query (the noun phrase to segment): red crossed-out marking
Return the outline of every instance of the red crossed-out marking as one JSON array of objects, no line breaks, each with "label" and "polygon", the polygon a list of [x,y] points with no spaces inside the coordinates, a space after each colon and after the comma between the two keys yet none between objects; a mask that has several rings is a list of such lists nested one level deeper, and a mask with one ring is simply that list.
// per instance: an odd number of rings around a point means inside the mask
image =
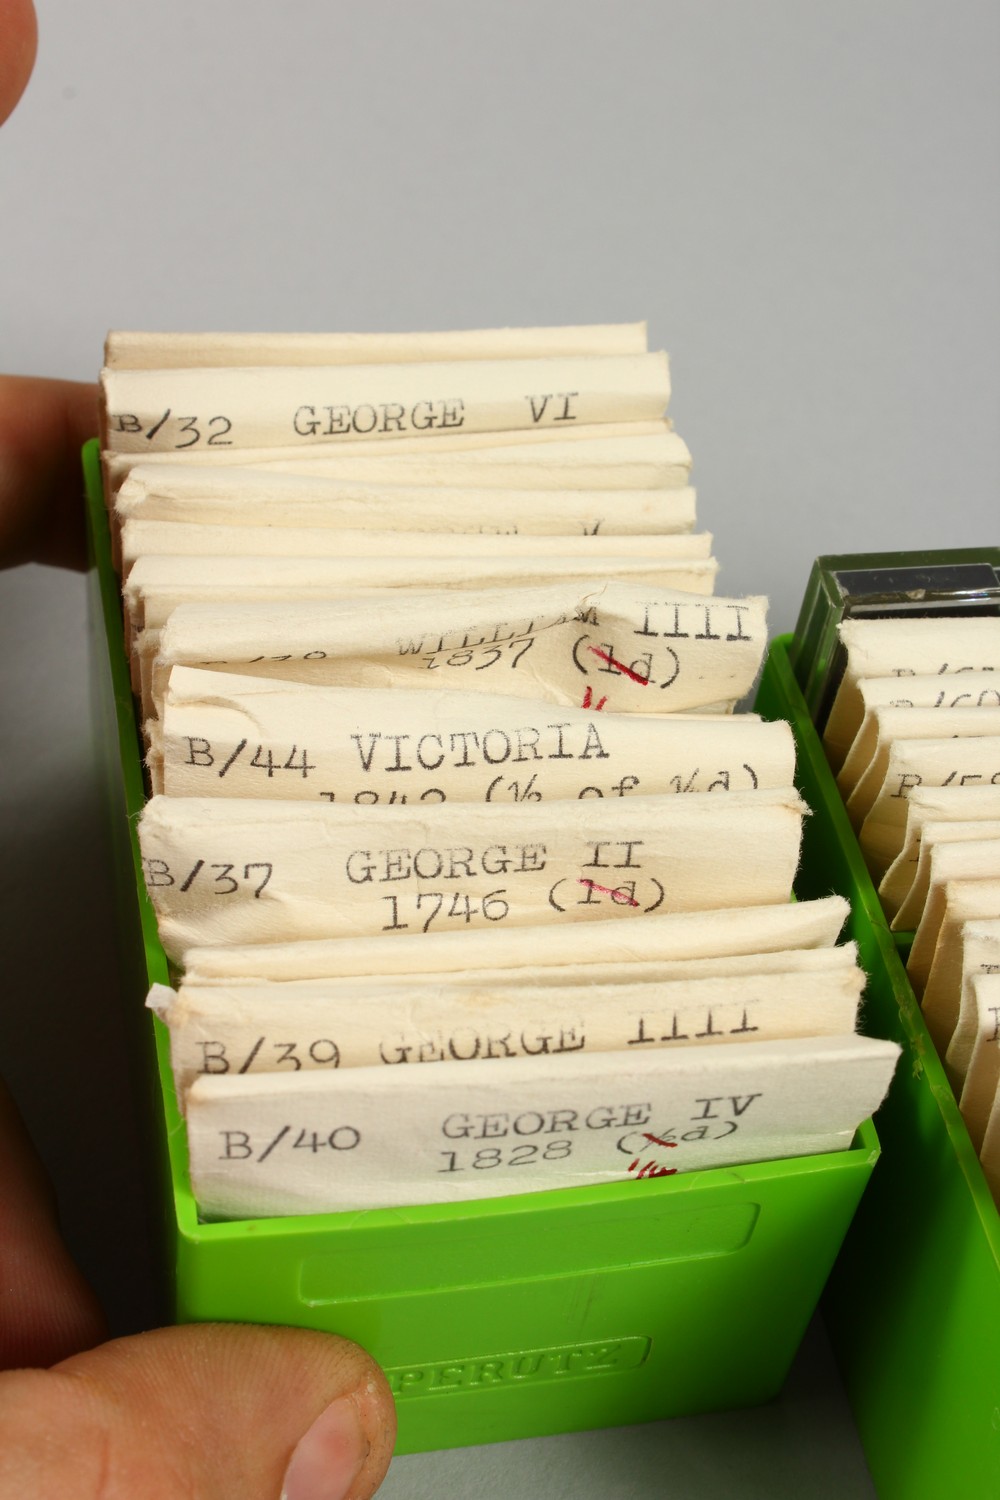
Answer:
[{"label": "red crossed-out marking", "polygon": [[[667,1175],[676,1175],[677,1169],[659,1166],[655,1161],[650,1160],[645,1162],[636,1174],[637,1178],[649,1178]],[[664,1148],[675,1148],[678,1143],[665,1141],[649,1133],[644,1133],[644,1138],[651,1143]],[[631,1174],[639,1166],[640,1158],[636,1157],[630,1164],[628,1170]]]},{"label": "red crossed-out marking", "polygon": [[649,679],[643,677],[632,669],[609,654],[594,646],[589,646],[589,650],[607,664],[629,677],[632,681],[641,685],[649,685]]},{"label": "red crossed-out marking", "polygon": [[613,897],[621,903],[628,904],[634,907],[640,907],[640,902],[626,895],[623,891],[601,885],[589,878],[580,877],[578,882],[594,890]]}]

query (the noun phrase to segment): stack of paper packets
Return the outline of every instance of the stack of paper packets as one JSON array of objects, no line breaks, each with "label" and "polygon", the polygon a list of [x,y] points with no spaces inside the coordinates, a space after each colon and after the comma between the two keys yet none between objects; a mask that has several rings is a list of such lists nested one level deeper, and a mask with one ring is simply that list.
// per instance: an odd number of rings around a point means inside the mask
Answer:
[{"label": "stack of paper packets", "polygon": [[917,618],[852,620],[839,627],[847,664],[825,731],[824,742],[884,908],[896,933],[914,933],[907,960],[908,974],[995,1198],[1000,1204],[1000,618],[984,616],[937,615]]},{"label": "stack of paper packets", "polygon": [[689,452],[664,415],[670,392],[666,355],[646,352],[645,325],[405,335],[109,335],[104,374],[105,474],[121,568],[134,686],[142,704],[152,794],[139,828],[146,878],[179,985],[149,998],[170,1028],[178,1094],[187,1117],[194,1188],[204,1213],[241,1216],[450,1200],[606,1181],[843,1148],[885,1092],[898,1048],[853,1034],[863,980],[852,945],[834,946],[846,912],[840,899],[790,905],[802,820],[789,727],[731,712],[754,682],[766,641],[764,599],[716,597],[710,535],[696,532]]}]

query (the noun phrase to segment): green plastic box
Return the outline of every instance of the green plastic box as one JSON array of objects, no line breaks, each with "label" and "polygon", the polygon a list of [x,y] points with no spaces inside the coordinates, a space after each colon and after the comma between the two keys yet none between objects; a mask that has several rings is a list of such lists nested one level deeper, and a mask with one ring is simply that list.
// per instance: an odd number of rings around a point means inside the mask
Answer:
[{"label": "green plastic box", "polygon": [[875,1117],[883,1152],[843,1247],[824,1298],[824,1316],[879,1495],[888,1500],[993,1500],[1000,1495],[1000,1218],[901,961],[909,940],[891,935],[792,667],[790,636],[772,644],[758,694],[757,708],[767,718],[787,718],[796,734],[799,788],[814,810],[807,822],[797,890],[803,898],[838,892],[852,901],[851,929],[870,977],[860,1029],[901,1043],[904,1051],[887,1098]]},{"label": "green plastic box", "polygon": [[366,1347],[386,1370],[398,1399],[400,1453],[629,1423],[763,1402],[778,1393],[877,1158],[879,1141],[869,1121],[846,1152],[590,1188],[561,1189],[482,1202],[222,1223],[200,1223],[188,1180],[184,1131],[174,1099],[165,1031],[141,1007],[149,982],[167,982],[168,970],[142,880],[133,828],[143,797],[140,758],[95,444],[85,452],[91,534],[98,731],[105,746],[120,851],[123,952],[130,967],[124,990],[157,1044],[150,1099],[163,1169],[162,1216],[173,1316],[178,1320],[234,1320],[297,1325],[346,1334]]}]

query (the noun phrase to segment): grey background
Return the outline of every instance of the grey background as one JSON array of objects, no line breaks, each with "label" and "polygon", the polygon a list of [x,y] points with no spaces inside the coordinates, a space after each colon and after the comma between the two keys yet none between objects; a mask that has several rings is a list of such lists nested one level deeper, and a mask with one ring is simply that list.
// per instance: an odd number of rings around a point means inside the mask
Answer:
[{"label": "grey background", "polygon": [[[609,4],[425,0],[420,4],[174,0],[170,2],[40,0],[40,60],[24,101],[0,134],[0,366],[14,372],[94,377],[107,327],[372,330],[649,319],[651,344],[672,353],[674,422],[694,453],[701,524],[715,533],[723,593],[768,592],[774,630],[791,629],[812,558],[825,551],[996,543],[1000,360],[999,9],[979,0],[756,0]],[[82,579],[30,566],[0,575],[1,924],[6,1000],[0,1020],[0,1057],[61,1186],[66,1231],[126,1330],[151,1316],[145,1253],[128,1212],[138,1171],[124,1090],[112,1083],[124,1046],[114,1006],[113,923],[87,719]],[[814,1326],[782,1401],[762,1411],[399,1461],[382,1492],[394,1500],[426,1495],[623,1496],[869,1496],[873,1493],[820,1326]]]}]

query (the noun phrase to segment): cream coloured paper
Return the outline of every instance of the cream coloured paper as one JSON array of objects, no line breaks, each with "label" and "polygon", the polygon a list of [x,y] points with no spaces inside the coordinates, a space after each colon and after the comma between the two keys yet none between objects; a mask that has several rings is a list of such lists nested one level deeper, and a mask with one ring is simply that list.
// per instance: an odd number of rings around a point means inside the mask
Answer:
[{"label": "cream coloured paper", "polygon": [[815,973],[806,987],[800,974],[746,975],[648,983],[597,983],[582,988],[514,983],[425,985],[413,991],[406,980],[375,985],[348,981],[306,982],[284,985],[280,1011],[275,1009],[274,986],[153,987],[148,1003],[170,1028],[172,1065],[179,1099],[198,1077],[394,1066],[636,1051],[774,1040],[791,1036],[844,1035],[853,1031],[864,975],[856,968]]},{"label": "cream coloured paper", "polygon": [[[318,764],[308,758],[314,752],[294,741],[291,749],[287,741],[275,759],[275,742],[267,743],[258,737],[252,745],[236,738],[216,762],[219,743],[200,736],[182,735],[175,715],[170,737],[171,780],[169,788],[165,786],[164,761],[166,739],[164,727],[158,719],[148,719],[143,727],[146,750],[145,760],[152,793],[175,795],[260,795],[287,800],[338,800],[337,790],[319,791],[316,778]],[[393,766],[369,765],[368,785],[345,799],[361,805],[398,804],[421,800],[425,792],[429,801],[450,800],[423,764],[408,765],[403,757],[396,766],[393,747]],[[702,775],[700,766],[679,780],[676,772],[665,789],[668,793],[696,789],[728,790],[755,785],[788,786],[791,776],[772,776],[766,769],[763,779],[755,765],[742,761],[735,775],[728,767],[719,767],[710,775]],[[481,800],[465,795],[456,800],[512,801],[539,801],[537,774],[505,782],[493,775]],[[453,769],[473,767],[472,751],[478,753],[478,741],[462,730],[445,742],[460,758]],[[728,715],[664,715],[653,722],[722,724],[735,722]],[[651,793],[649,785],[640,786],[632,772],[609,784],[612,796]],[[575,796],[587,797],[604,796],[605,787],[580,780]],[[522,741],[511,743],[511,755],[531,759],[522,728]],[[389,785],[389,771],[397,771],[409,780],[410,792],[404,791],[395,775]],[[420,737],[414,743],[420,743],[425,760],[433,750],[433,740]],[[235,782],[230,779],[234,769],[242,773],[243,791],[234,791]],[[503,743],[494,737],[489,742],[490,754],[503,753]],[[420,793],[413,795],[413,772],[424,776]],[[738,725],[760,722],[757,715],[740,714]],[[307,688],[292,684],[291,692],[342,691]],[[369,759],[367,748],[355,746],[363,766]],[[246,678],[238,682],[267,683],[275,680]],[[379,693],[378,689],[362,690],[364,699]],[[176,668],[172,674],[194,672],[199,669]],[[206,674],[227,681],[231,674]],[[657,778],[662,781],[662,767],[656,766]],[[595,742],[588,759],[598,754]],[[371,785],[381,777],[380,791]],[[293,773],[291,779],[282,775],[283,771]],[[553,758],[559,760],[565,757],[557,752]],[[519,700],[496,699],[500,703]],[[393,735],[402,742],[408,737]],[[395,690],[394,697],[406,690]]]},{"label": "cream coloured paper", "polygon": [[[939,1049],[944,1055],[957,1021],[960,999],[963,963],[963,926],[971,920],[1000,918],[1000,879],[974,878],[948,880],[943,887],[943,910],[935,913],[934,920],[938,922],[936,939],[933,943],[933,955],[925,988],[925,996],[931,996],[937,1014],[935,1025],[940,1038]],[[930,916],[925,906],[925,921]]]},{"label": "cream coloured paper", "polygon": [[[464,484],[496,488],[531,487],[537,474],[539,488],[672,488],[687,484],[692,461],[687,445],[669,422],[662,422],[657,430],[603,435],[613,424],[597,425],[594,436],[582,439],[571,433],[554,433],[552,441],[542,444],[530,440],[533,434],[508,434],[512,438],[526,437],[529,441],[507,441],[494,446],[440,451],[436,446],[413,453],[405,460],[394,445],[367,449],[366,453],[343,457],[339,445],[320,444],[262,459],[254,449],[253,463],[271,471],[356,479],[374,475],[401,482],[403,463],[414,477],[410,482],[443,484],[452,488]],[[617,474],[634,476],[624,482]]]},{"label": "cream coloured paper", "polygon": [[[274,980],[470,971],[504,966],[513,969],[576,966],[580,960],[579,933],[560,926],[531,928],[464,930],[460,933],[399,934],[389,943],[378,937],[265,945],[191,948],[187,954],[186,976],[203,984],[239,979]],[[822,950],[835,943],[850,910],[843,897],[831,896],[822,899],[784,904],[646,916],[641,924],[622,925],[612,920],[597,920],[587,925],[587,961],[599,966],[685,962],[713,958]]]},{"label": "cream coloured paper", "polygon": [[118,369],[159,369],[252,366],[322,366],[348,364],[567,357],[643,353],[647,347],[646,322],[626,324],[515,328],[397,333],[182,333],[112,330],[105,341],[105,366]]},{"label": "cream coloured paper", "polygon": [[[899,854],[887,871],[879,887],[879,897],[887,914],[891,916],[897,912],[912,884],[917,865],[922,827],[929,818],[954,822],[968,820],[1000,818],[1000,786],[952,785],[945,787],[917,786],[910,789],[907,799],[906,818],[903,846]],[[894,929],[901,925],[894,921]]]},{"label": "cream coloured paper", "polygon": [[676,432],[661,422],[650,432],[622,434],[614,423],[586,431],[620,432],[618,436],[566,437],[550,434],[545,442],[538,433],[495,434],[490,446],[457,446],[457,440],[429,438],[410,453],[401,441],[362,444],[363,453],[346,444],[330,449],[234,449],[222,463],[223,450],[199,449],[197,453],[110,454],[104,462],[112,495],[140,468],[154,469],[162,486],[168,474],[177,479],[191,469],[220,478],[237,470],[281,476],[319,479],[353,485],[481,489],[637,491],[677,489],[689,485],[692,460],[688,447]]},{"label": "cream coloured paper", "polygon": [[966,923],[966,943],[970,942],[970,930],[975,929],[991,947],[990,967],[970,976],[969,982],[973,1015],[973,1041],[964,1085],[960,1099],[960,1109],[974,1147],[978,1153],[981,1149],[992,1107],[1000,1085],[1000,972],[995,965],[1000,958],[1000,920]]},{"label": "cream coloured paper", "polygon": [[104,369],[101,376],[107,445],[115,451],[151,452],[213,445],[255,448],[277,445],[336,443],[339,437],[377,440],[449,429],[467,431],[515,430],[594,423],[652,420],[662,415],[671,394],[666,353],[628,355],[359,365],[151,370]]},{"label": "cream coloured paper", "polygon": [[[946,911],[946,889],[951,882],[1000,880],[1000,839],[987,839],[970,843],[937,843],[931,853],[928,891],[919,926],[916,930],[907,964],[908,975],[927,1015],[929,1007],[933,1014],[940,1008],[936,996],[929,983],[937,943]],[[957,1015],[957,987],[947,986],[948,1035],[936,1043],[943,1054]]]},{"label": "cream coloured paper", "polygon": [[923,675],[1000,669],[1000,618],[939,617],[844,621],[839,628],[840,639],[847,651],[847,665],[823,735],[825,749],[835,771],[839,771],[862,722],[864,707],[858,681],[864,678]]},{"label": "cream coloured paper", "polygon": [[1000,736],[967,738],[897,740],[890,747],[885,782],[860,830],[859,843],[874,879],[878,882],[901,851],[905,834],[907,799],[914,788],[920,786],[981,787],[1000,784]]},{"label": "cream coloured paper", "polygon": [[[222,525],[128,519],[121,530],[120,545],[124,578],[139,556],[206,557],[385,557],[388,539],[382,530],[336,530],[322,527]],[[494,533],[395,531],[390,542],[395,558],[509,560],[519,564],[535,559],[572,558],[585,567],[589,578],[601,573],[607,557],[669,561],[710,556],[712,539],[711,533],[620,535],[534,535]]]},{"label": "cream coloured paper", "polygon": [[688,488],[673,490],[552,490],[419,487],[387,483],[377,485],[239,469],[236,483],[219,484],[210,470],[208,483],[200,480],[204,470],[181,471],[184,479],[196,478],[189,487],[161,481],[159,466],[139,465],[119,491],[114,508],[120,522],[139,519],[244,527],[304,526],[340,530],[443,532],[460,534],[595,535],[677,534],[690,531],[695,519],[695,490]]},{"label": "cream coloured paper", "polygon": [[152,677],[152,699],[159,705],[171,667],[185,665],[336,686],[454,689],[545,699],[568,706],[600,705],[608,711],[653,714],[732,705],[750,689],[766,643],[766,600],[714,598],[596,580],[593,584],[476,593],[406,592],[384,597],[375,611],[350,602],[211,605],[182,605],[174,611],[162,633]]},{"label": "cream coloured paper", "polygon": [[847,799],[846,806],[854,828],[860,828],[873,806],[885,782],[889,763],[890,747],[900,740],[956,739],[1000,735],[1000,708],[951,709],[879,707],[874,710],[876,745],[874,755]]},{"label": "cream coloured paper", "polygon": [[168,679],[160,743],[164,764],[164,790],[172,796],[273,797],[365,805],[453,801],[533,804],[554,798],[621,798],[657,793],[788,788],[794,777],[794,743],[789,725],[720,715],[698,720],[670,714],[654,719],[575,708],[555,709],[545,702],[441,691],[433,694],[403,689],[322,688],[175,666]]},{"label": "cream coloured paper", "polygon": [[[564,444],[576,441],[606,441],[663,435],[673,431],[672,421],[665,415],[649,421],[613,423],[577,423],[515,431],[470,432],[450,428],[446,430],[436,429],[419,438],[391,434],[378,453],[384,457],[422,456],[485,452],[486,456],[503,448],[525,448],[531,445]],[[302,449],[296,444],[254,450],[251,456],[244,450],[211,445],[202,450],[198,458],[184,450],[156,453],[151,460],[158,465],[185,466],[193,461],[213,465],[244,465],[248,463],[297,461]],[[141,455],[103,451],[102,460],[110,463],[118,482],[137,463],[145,462]],[[337,442],[337,453],[369,457],[373,454],[370,442],[363,438],[345,438]]]},{"label": "cream coloured paper", "polygon": [[[577,441],[609,440],[621,438],[659,436],[672,431],[672,424],[665,418],[653,422],[639,423],[577,425],[566,435],[554,429],[539,428],[529,432],[459,433],[451,432],[421,438],[397,438],[377,451],[394,459],[419,455],[422,462],[437,455],[470,453],[483,449],[495,451],[501,448],[556,443],[563,449],[567,438]],[[152,462],[159,468],[184,469],[191,467],[247,467],[248,457],[246,450],[213,446],[200,449],[197,459],[186,451],[158,453],[151,456],[102,450],[101,461],[107,495],[113,497],[134,468]],[[280,447],[253,450],[253,463],[298,463],[299,448]],[[369,457],[373,451],[368,440],[338,442],[337,455]]]},{"label": "cream coloured paper", "polygon": [[[584,559],[553,557],[520,561],[471,557],[446,559],[388,556],[374,557],[148,557],[137,560],[123,588],[127,617],[135,628],[162,628],[172,610],[182,603],[231,603],[351,598],[388,590],[483,590],[590,584],[595,575]],[[708,556],[681,559],[620,558],[610,554],[600,558],[600,576],[636,586],[712,594],[718,569],[718,561]]]},{"label": "cream coloured paper", "polygon": [[900,1049],[891,1043],[853,1035],[718,1046],[642,1054],[600,1053],[574,1057],[481,1062],[474,1070],[440,1067],[428,1088],[427,1070],[353,1069],[332,1079],[321,1072],[198,1079],[188,1094],[188,1130],[194,1191],[204,1213],[233,1217],[352,1209],[466,1199],[610,1181],[841,1149],[885,1094]]},{"label": "cream coloured paper", "polygon": [[947,1071],[957,1097],[964,1099],[964,1087],[975,1046],[983,1025],[983,1009],[975,987],[981,975],[1000,975],[1000,920],[964,923],[960,936],[962,957],[961,964],[960,999],[958,1016],[945,1059]]},{"label": "cream coloured paper", "polygon": [[[208,445],[194,453],[185,449],[158,452],[150,455],[104,450],[101,461],[109,464],[116,486],[139,464],[151,463],[172,468],[207,465],[212,468],[253,465],[296,466],[303,462],[320,463],[344,456],[380,463],[415,458],[421,463],[432,461],[491,463],[508,453],[525,460],[533,453],[539,461],[580,460],[580,453],[633,459],[641,455],[648,456],[657,449],[645,444],[633,449],[632,439],[669,438],[675,433],[671,420],[665,416],[647,421],[579,423],[534,427],[528,430],[472,431],[434,429],[422,436],[408,437],[393,433],[374,451],[368,438],[339,438],[335,453],[324,460],[320,450],[304,450],[301,443],[253,449]],[[594,445],[589,451],[572,448],[578,442]]]},{"label": "cream coloured paper", "polygon": [[154,796],[138,822],[144,871],[166,951],[176,960],[191,946],[414,932],[504,924],[510,928],[547,922],[583,922],[600,917],[633,918],[659,911],[693,910],[788,900],[797,861],[803,805],[795,791],[710,793],[522,806],[427,804],[419,809]]},{"label": "cream coloured paper", "polygon": [[903,931],[915,929],[920,922],[929,891],[933,853],[938,844],[1000,839],[1000,820],[968,820],[951,822],[929,819],[923,823],[919,854],[912,886],[900,909],[893,928]]},{"label": "cream coloured paper", "polygon": [[[589,942],[586,957],[578,962],[502,964],[497,954],[497,966],[434,971],[425,967],[422,959],[412,973],[404,973],[398,964],[376,955],[372,964],[376,970],[383,965],[396,971],[387,975],[376,972],[350,977],[335,973],[260,978],[240,972],[204,975],[195,968],[202,953],[222,952],[230,971],[258,967],[254,954],[262,954],[265,966],[272,971],[279,962],[278,951],[296,950],[292,965],[301,965],[300,950],[347,946],[380,939],[340,939],[327,944],[320,942],[217,950],[191,949],[186,956],[185,984],[206,988],[250,984],[271,994],[276,1011],[281,1012],[284,995],[294,993],[294,986],[301,978],[351,984],[360,991],[403,982],[414,993],[432,992],[443,985],[540,987],[565,990],[624,984],[655,985],[684,980],[796,974],[805,993],[815,975],[822,980],[843,976],[857,967],[856,944],[850,943],[835,946],[647,961],[591,960]],[[516,934],[535,936],[550,929],[540,928],[515,929]],[[379,946],[395,949],[405,938]],[[311,954],[307,966],[318,967],[319,959]],[[429,941],[421,936],[419,946]]]},{"label": "cream coloured paper", "polygon": [[993,911],[993,892],[1000,884],[1000,839],[973,845],[940,845],[931,863],[931,882],[923,915],[915,935],[907,965],[908,976],[921,1002],[925,1021],[939,1054],[944,1058],[958,1024],[961,1002],[964,949],[962,929],[948,903],[954,892],[972,894],[974,915],[1000,915],[1000,907]]},{"label": "cream coloured paper", "polygon": [[841,795],[846,799],[868,767],[876,752],[878,740],[878,725],[874,710],[882,708],[954,709],[976,707],[1000,708],[1000,674],[985,672],[963,672],[931,675],[861,679],[858,684],[865,715],[836,779]]}]

